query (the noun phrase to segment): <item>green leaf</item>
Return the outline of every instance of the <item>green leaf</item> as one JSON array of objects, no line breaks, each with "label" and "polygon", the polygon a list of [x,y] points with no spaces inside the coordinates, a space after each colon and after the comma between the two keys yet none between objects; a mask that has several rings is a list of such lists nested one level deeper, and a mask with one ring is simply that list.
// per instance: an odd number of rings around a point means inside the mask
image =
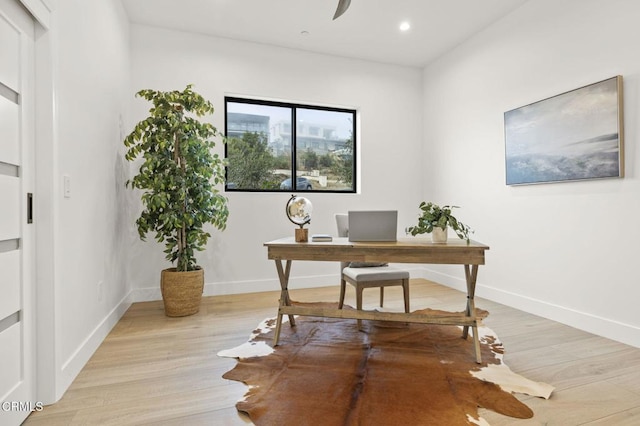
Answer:
[{"label": "green leaf", "polygon": [[[178,270],[193,270],[196,266],[194,252],[204,250],[210,234],[202,230],[204,226],[210,224],[221,230],[225,228],[228,216],[227,199],[219,195],[213,185],[224,182],[226,160],[210,152],[215,143],[212,138],[219,135],[216,128],[209,123],[193,118],[213,113],[213,105],[191,89],[191,83],[182,91],[165,92],[146,89],[138,91],[136,95],[151,102],[153,106],[149,110],[149,116],[137,124],[123,142],[128,149],[125,155],[126,160],[133,161],[141,157],[143,161],[138,170],[138,174],[126,182],[125,186],[143,190],[141,197],[143,210],[136,222],[140,238],[144,239],[149,232],[155,232],[155,239],[165,244],[166,258],[177,266]],[[186,240],[182,239],[182,230],[186,230]]]},{"label": "green leaf", "polygon": [[470,241],[469,234],[473,232],[471,228],[461,222],[452,215],[452,210],[460,207],[446,205],[441,207],[431,202],[422,201],[419,205],[419,209],[421,210],[421,214],[418,218],[418,225],[406,228],[406,232],[414,236],[426,233],[431,233],[434,227],[438,227],[444,229],[451,227],[459,238],[464,239],[469,243]]}]

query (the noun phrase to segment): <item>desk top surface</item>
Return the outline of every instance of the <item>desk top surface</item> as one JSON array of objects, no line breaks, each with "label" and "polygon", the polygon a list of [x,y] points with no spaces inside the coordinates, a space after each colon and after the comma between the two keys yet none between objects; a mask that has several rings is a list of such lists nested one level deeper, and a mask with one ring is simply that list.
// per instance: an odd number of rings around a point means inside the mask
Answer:
[{"label": "desk top surface", "polygon": [[466,248],[488,250],[490,246],[471,240],[468,244],[465,240],[459,239],[450,239],[445,243],[433,243],[430,238],[423,238],[419,237],[409,238],[400,238],[396,241],[392,242],[355,242],[349,241],[347,237],[333,237],[332,241],[306,242],[296,242],[294,237],[286,237],[263,243],[266,247],[279,246],[301,247],[305,246],[324,247],[330,246],[334,247],[375,248],[415,248],[430,249],[428,248],[460,250],[460,248]]},{"label": "desk top surface", "polygon": [[394,242],[352,242],[345,238],[334,238],[329,242],[296,242],[292,236],[263,243],[268,249],[268,259],[334,261],[383,261],[405,263],[484,264],[484,253],[490,247],[475,241],[468,242],[458,239],[449,239],[447,243],[433,243],[430,238],[402,238]]}]

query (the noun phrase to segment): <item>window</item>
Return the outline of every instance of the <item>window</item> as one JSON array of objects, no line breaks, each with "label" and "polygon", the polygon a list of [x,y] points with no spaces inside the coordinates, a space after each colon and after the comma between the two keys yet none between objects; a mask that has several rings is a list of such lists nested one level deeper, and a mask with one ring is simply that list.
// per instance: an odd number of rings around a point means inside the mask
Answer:
[{"label": "window", "polygon": [[356,135],[355,110],[225,97],[225,125],[227,140],[225,155],[228,161],[225,190],[230,191],[325,192],[355,192],[355,139]]}]

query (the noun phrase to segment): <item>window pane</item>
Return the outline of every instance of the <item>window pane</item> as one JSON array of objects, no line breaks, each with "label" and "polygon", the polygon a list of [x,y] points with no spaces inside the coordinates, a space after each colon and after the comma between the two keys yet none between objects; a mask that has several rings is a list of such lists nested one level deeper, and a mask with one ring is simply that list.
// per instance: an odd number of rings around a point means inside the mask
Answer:
[{"label": "window pane", "polygon": [[354,191],[353,145],[354,113],[313,109],[296,108],[296,170],[298,190],[311,189],[321,191]]},{"label": "window pane", "polygon": [[229,101],[226,105],[226,134],[228,138],[226,149],[228,162],[226,188],[230,189],[253,190],[279,190],[282,183],[291,178],[291,126],[291,108],[278,106],[251,104]]},{"label": "window pane", "polygon": [[225,155],[228,161],[226,187],[227,191],[312,191],[355,192],[354,142],[355,138],[355,111],[286,103],[227,97],[225,101],[226,135]]}]

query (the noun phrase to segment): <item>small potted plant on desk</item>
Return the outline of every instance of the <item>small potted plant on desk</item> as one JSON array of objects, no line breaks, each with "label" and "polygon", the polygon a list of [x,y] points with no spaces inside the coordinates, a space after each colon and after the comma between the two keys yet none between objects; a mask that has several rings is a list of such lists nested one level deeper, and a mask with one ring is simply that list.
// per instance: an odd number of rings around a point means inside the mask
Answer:
[{"label": "small potted plant on desk", "polygon": [[196,264],[195,252],[204,250],[210,235],[204,228],[208,223],[221,230],[225,229],[228,213],[227,199],[219,193],[215,186],[224,182],[224,172],[225,160],[212,152],[215,145],[213,138],[220,135],[212,124],[201,121],[197,118],[213,112],[213,105],[191,89],[189,84],[185,90],[165,92],[152,90],[141,90],[136,95],[153,103],[148,117],[138,123],[123,142],[128,149],[125,158],[131,162],[142,156],[143,161],[136,176],[127,181],[127,185],[143,191],[141,197],[144,208],[136,222],[140,238],[144,240],[147,233],[154,232],[156,241],[165,243],[166,258],[177,266],[161,271],[161,289],[166,315],[171,317],[191,315],[199,311],[204,285],[204,270]]},{"label": "small potted plant on desk", "polygon": [[441,207],[431,202],[426,202],[422,201],[420,205],[421,214],[418,219],[418,224],[415,226],[407,227],[405,231],[413,236],[420,234],[431,233],[433,243],[446,243],[448,236],[448,228],[452,228],[460,239],[465,239],[468,244],[470,240],[469,234],[473,232],[471,228],[461,222],[452,215],[452,209],[460,207],[446,205]]}]

